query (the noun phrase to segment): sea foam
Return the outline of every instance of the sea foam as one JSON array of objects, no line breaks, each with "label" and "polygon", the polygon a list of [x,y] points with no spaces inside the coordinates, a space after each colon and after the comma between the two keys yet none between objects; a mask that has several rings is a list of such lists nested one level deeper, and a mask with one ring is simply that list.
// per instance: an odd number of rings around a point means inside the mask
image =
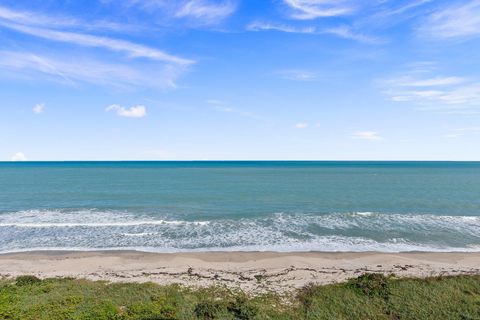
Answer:
[{"label": "sea foam", "polygon": [[132,249],[148,251],[167,252],[224,250],[271,251],[381,251],[388,252],[411,251],[479,251],[480,235],[480,217],[466,216],[452,216],[425,214],[407,214],[366,212],[322,213],[274,213],[248,218],[221,218],[194,221],[169,218],[168,214],[135,214],[124,211],[89,209],[90,210],[33,210],[13,212],[0,214],[0,252],[39,249],[103,249]]}]

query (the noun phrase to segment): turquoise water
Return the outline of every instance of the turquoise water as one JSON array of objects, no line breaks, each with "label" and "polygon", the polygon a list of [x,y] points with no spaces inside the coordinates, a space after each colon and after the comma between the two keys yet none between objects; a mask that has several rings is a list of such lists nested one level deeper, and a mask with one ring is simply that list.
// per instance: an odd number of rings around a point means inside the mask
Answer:
[{"label": "turquoise water", "polygon": [[0,166],[0,252],[40,249],[134,249],[165,252],[204,250],[351,251],[413,251],[480,251],[480,162],[36,162],[12,163],[2,162]]}]

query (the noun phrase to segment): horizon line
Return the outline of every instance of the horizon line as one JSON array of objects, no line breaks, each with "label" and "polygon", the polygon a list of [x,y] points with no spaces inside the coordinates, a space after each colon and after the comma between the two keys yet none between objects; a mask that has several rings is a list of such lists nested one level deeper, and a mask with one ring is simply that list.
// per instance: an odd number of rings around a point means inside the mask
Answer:
[{"label": "horizon line", "polygon": [[285,159],[267,160],[263,159],[263,160],[250,159],[246,160],[224,160],[220,159],[204,160],[193,159],[191,160],[28,160],[20,161],[4,160],[0,160],[0,163],[34,163],[57,162],[61,163],[70,162],[480,162],[480,160],[427,160],[423,159],[397,160],[384,160],[380,159],[374,160],[356,160],[352,159],[346,160],[338,160],[334,159],[328,160],[305,160],[307,159],[299,160]]}]

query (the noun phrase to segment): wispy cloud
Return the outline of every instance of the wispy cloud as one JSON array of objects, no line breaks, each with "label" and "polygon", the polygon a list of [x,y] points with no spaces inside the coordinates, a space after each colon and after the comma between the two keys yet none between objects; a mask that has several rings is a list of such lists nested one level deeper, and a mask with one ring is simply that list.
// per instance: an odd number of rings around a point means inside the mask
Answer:
[{"label": "wispy cloud", "polygon": [[424,68],[422,67],[418,70],[413,69],[400,76],[386,80],[383,83],[386,88],[385,93],[389,96],[391,100],[399,102],[412,102],[416,104],[421,105],[423,110],[434,110],[452,113],[463,113],[469,110],[476,109],[480,106],[480,81],[466,77],[454,76],[432,75],[433,71],[431,68]]},{"label": "wispy cloud", "polygon": [[119,52],[125,52],[130,58],[147,58],[155,60],[183,65],[189,65],[194,61],[171,55],[160,50],[123,40],[114,39],[106,37],[101,37],[93,35],[80,33],[59,31],[56,30],[33,27],[0,21],[1,26],[23,33],[53,41],[69,43],[80,46],[102,48]]},{"label": "wispy cloud", "polygon": [[445,39],[462,38],[476,36],[480,36],[480,0],[472,0],[474,1],[457,2],[453,5],[446,6],[436,11],[429,16],[421,26],[419,29],[420,34],[436,38]]},{"label": "wispy cloud", "polygon": [[9,21],[13,23],[25,25],[38,26],[45,28],[71,28],[84,30],[121,31],[135,31],[139,29],[138,26],[134,26],[126,23],[119,23],[112,21],[104,20],[84,21],[77,18],[66,16],[52,16],[34,12],[13,10],[6,7],[0,6],[0,20]]},{"label": "wispy cloud", "polygon": [[374,131],[358,131],[353,133],[352,134],[352,138],[357,139],[365,140],[376,141],[384,140],[384,138],[380,136],[378,132]]},{"label": "wispy cloud", "polygon": [[78,68],[77,63],[73,64],[65,64],[61,62],[61,60],[47,58],[39,55],[28,53],[23,53],[7,51],[0,51],[0,67],[4,69],[21,73],[22,77],[24,75],[41,73],[52,77],[59,80],[62,82],[70,84],[75,84],[71,77],[78,78],[91,78],[92,74],[89,74],[84,67]]},{"label": "wispy cloud", "polygon": [[295,33],[312,34],[316,33],[316,28],[314,27],[296,27],[284,24],[271,23],[267,23],[256,21],[258,22],[253,22],[248,25],[247,26],[247,30],[252,31],[268,31],[270,30],[283,32],[290,33]]},{"label": "wispy cloud", "polygon": [[378,31],[387,29],[403,21],[425,14],[424,6],[435,0],[406,0],[397,2],[385,0],[375,1],[333,0],[283,0],[283,4],[287,9],[287,16],[298,21],[295,23],[303,23],[300,21],[308,21],[320,18],[338,18],[336,19],[327,21],[344,21],[335,27],[330,24],[329,27],[318,25],[314,27],[297,26],[291,26],[283,24],[256,24],[249,26],[252,28],[267,30],[274,30],[288,32],[320,34],[330,34],[364,43],[380,44],[388,42],[388,39],[372,34]]},{"label": "wispy cloud", "polygon": [[322,28],[324,29],[311,26],[301,27],[285,24],[271,23],[256,21],[247,25],[246,29],[249,31],[275,31],[289,33],[319,35],[333,35],[342,38],[364,43],[377,44],[384,43],[385,41],[379,38],[370,36],[357,32],[350,27],[345,25],[341,25],[336,27]]},{"label": "wispy cloud", "polygon": [[392,97],[392,100],[397,101],[411,101],[420,104],[436,104],[436,106],[429,108],[435,110],[445,110],[447,109],[452,110],[456,108],[466,108],[470,106],[476,106],[480,105],[480,83],[475,83],[464,86],[454,87],[443,89],[424,89],[405,91],[399,92]]},{"label": "wispy cloud", "polygon": [[402,14],[416,8],[432,2],[433,0],[414,0],[401,5],[398,7],[394,7],[388,10],[385,10],[380,13],[385,17],[390,17]]},{"label": "wispy cloud", "polygon": [[356,10],[352,2],[343,0],[284,0],[284,2],[292,11],[289,16],[294,19],[304,20],[308,20],[313,19],[324,17],[330,17],[346,15],[350,14]]},{"label": "wispy cloud", "polygon": [[[54,51],[46,45],[41,49],[37,47],[36,52],[6,50],[0,51],[0,66],[3,70],[2,77],[10,76],[34,79],[40,74],[44,75],[41,80],[47,79],[57,81],[71,85],[76,85],[80,82],[124,87],[139,86],[146,86],[160,88],[171,88],[176,86],[175,82],[179,76],[185,72],[194,61],[186,58],[170,54],[162,50],[127,40],[119,39],[108,36],[99,36],[85,31],[89,29],[85,22],[69,17],[51,16],[36,12],[18,11],[0,6],[0,27],[30,36],[64,44],[64,46],[56,46]],[[103,26],[94,32],[109,30],[111,23],[107,21],[92,22],[92,26]],[[75,54],[75,59],[72,59],[72,51],[79,47],[98,49]],[[18,48],[23,46],[14,46]]]},{"label": "wispy cloud", "polygon": [[44,112],[45,108],[45,103],[39,103],[35,105],[33,109],[32,108],[33,113],[38,114],[40,114]]},{"label": "wispy cloud", "polygon": [[344,25],[336,27],[325,29],[319,32],[322,33],[332,34],[345,39],[349,39],[364,43],[377,44],[385,43],[386,41],[379,38],[363,34],[356,31],[350,27]]},{"label": "wispy cloud", "polygon": [[281,70],[274,73],[279,76],[282,79],[296,81],[303,81],[301,82],[309,81],[313,81],[317,79],[317,75],[313,72],[308,70],[292,69],[288,69],[290,70]]},{"label": "wispy cloud", "polygon": [[[22,52],[0,51],[0,67],[3,71],[2,76],[6,77],[8,76],[55,81],[64,84],[75,86],[81,83],[87,83],[124,88],[144,86],[159,88],[173,88],[176,86],[175,81],[184,71],[183,67],[167,65],[144,66],[136,67],[120,63],[112,63],[85,57],[79,57],[73,62],[71,56],[65,55],[49,56],[41,54]],[[12,76],[8,72],[13,72]],[[44,76],[39,78],[39,74]]]},{"label": "wispy cloud", "polygon": [[215,24],[219,23],[229,16],[235,11],[236,7],[235,3],[231,1],[227,1],[222,3],[211,3],[207,1],[203,0],[190,0],[181,5],[177,12],[175,13],[175,17],[180,18],[194,18],[199,20],[203,24]]},{"label": "wispy cloud", "polygon": [[417,79],[411,76],[405,76],[400,78],[391,80],[390,82],[395,85],[399,86],[408,87],[431,87],[446,86],[464,83],[466,79],[459,77],[449,76],[447,77],[437,76],[430,78]]},{"label": "wispy cloud", "polygon": [[300,123],[296,123],[294,127],[297,129],[305,129],[309,127],[309,124],[305,122],[298,122]]},{"label": "wispy cloud", "polygon": [[373,1],[369,2],[373,10],[355,19],[355,23],[358,27],[362,26],[368,28],[385,29],[421,15],[425,16],[425,10],[423,7],[430,3],[434,3],[434,0],[408,0],[406,1]]},{"label": "wispy cloud", "polygon": [[78,21],[72,18],[56,17],[51,17],[39,14],[34,14],[30,12],[22,11],[17,11],[9,9],[10,8],[0,6],[0,19],[11,21],[21,24],[39,25],[53,27],[57,27],[78,26]]},{"label": "wispy cloud", "polygon": [[206,101],[206,102],[216,110],[222,112],[235,114],[240,116],[258,120],[262,119],[262,117],[255,113],[236,108],[231,107],[225,102],[220,100],[214,99],[210,99]]},{"label": "wispy cloud", "polygon": [[450,129],[450,133],[444,135],[445,138],[458,138],[463,136],[472,135],[480,135],[480,127],[466,127],[462,128],[459,128],[451,130]]},{"label": "wispy cloud", "polygon": [[[162,24],[174,22],[178,25],[180,19],[187,20],[186,27],[193,27],[215,25],[222,22],[236,11],[237,5],[237,0],[180,0],[176,1],[166,0],[126,0],[121,2],[121,4],[130,8],[137,8],[152,15],[161,16]],[[116,2],[113,0],[102,0],[107,3]]]},{"label": "wispy cloud", "polygon": [[133,106],[129,108],[126,108],[116,104],[113,104],[106,108],[107,112],[111,111],[115,111],[117,115],[121,117],[136,118],[142,118],[146,116],[147,114],[146,107],[142,105]]}]

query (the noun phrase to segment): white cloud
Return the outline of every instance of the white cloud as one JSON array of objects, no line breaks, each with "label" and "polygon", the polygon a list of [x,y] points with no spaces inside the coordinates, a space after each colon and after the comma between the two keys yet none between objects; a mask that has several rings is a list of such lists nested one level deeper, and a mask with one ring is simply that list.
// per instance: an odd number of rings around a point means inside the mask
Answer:
[{"label": "white cloud", "polygon": [[383,140],[383,137],[379,136],[378,132],[372,131],[357,131],[359,132],[355,132],[352,134],[352,138],[357,139],[365,140],[376,141]]},{"label": "white cloud", "polygon": [[296,123],[295,126],[296,129],[304,129],[308,127],[309,125],[310,124],[303,122],[299,122],[301,123]]},{"label": "white cloud", "polygon": [[341,26],[337,27],[326,29],[322,31],[319,32],[322,33],[332,34],[345,39],[349,39],[364,43],[379,44],[384,43],[385,41],[378,38],[362,34],[355,31],[350,27],[348,26]]},{"label": "white cloud", "polygon": [[126,31],[138,30],[138,27],[122,23],[122,24],[105,20],[97,21],[83,21],[72,17],[58,16],[50,16],[42,14],[25,11],[18,11],[9,9],[9,8],[0,6],[0,19],[19,24],[41,26],[45,28],[76,28],[86,30],[91,30]]},{"label": "white cloud", "polygon": [[[187,23],[183,26],[194,27],[210,25],[215,25],[220,23],[235,12],[237,7],[237,0],[178,0],[174,1],[170,0],[125,0],[120,2],[123,6],[138,8],[147,13],[152,14],[160,18],[162,24],[169,24],[173,22],[177,27],[182,19]],[[103,2],[116,2],[113,0],[103,0]]]},{"label": "white cloud", "polygon": [[0,25],[6,28],[14,30],[23,33],[53,41],[69,43],[80,46],[104,48],[112,51],[125,52],[130,58],[144,58],[182,65],[188,65],[193,63],[194,61],[171,55],[160,50],[123,40],[114,39],[106,37],[101,37],[88,34],[60,31],[35,27],[33,27],[0,21]]},{"label": "white cloud", "polygon": [[348,1],[340,0],[284,0],[284,3],[290,7],[293,11],[289,16],[294,19],[304,20],[308,20],[323,17],[327,17],[340,16],[350,14],[355,10],[354,6]]},{"label": "white cloud", "polygon": [[381,12],[380,15],[381,16],[385,17],[389,17],[401,14],[406,12],[410,10],[424,5],[433,1],[434,0],[415,0],[399,7],[385,11]]},{"label": "white cloud", "polygon": [[450,134],[446,134],[442,137],[446,138],[451,139],[457,138],[463,135],[461,134],[457,134],[454,133]]},{"label": "white cloud", "polygon": [[419,29],[420,34],[442,39],[457,38],[462,38],[476,36],[480,36],[480,0],[474,0],[472,1],[458,2],[454,5],[448,6],[436,11],[427,18],[424,23]]},{"label": "white cloud", "polygon": [[38,114],[43,113],[45,109],[45,103],[39,103],[35,105],[33,109],[32,108],[33,113]]},{"label": "white cloud", "polygon": [[454,105],[459,105],[456,107],[465,107],[475,105],[480,105],[480,83],[476,83],[471,85],[460,87],[450,88],[443,90],[415,90],[402,92],[401,95],[393,97],[393,100],[398,101],[412,101],[421,104],[428,104],[433,103],[437,104],[450,105],[449,110]]},{"label": "white cloud", "polygon": [[270,30],[283,32],[290,33],[295,33],[312,34],[316,33],[316,28],[312,27],[307,27],[301,28],[287,25],[283,24],[269,23],[260,22],[256,21],[258,22],[254,22],[250,23],[247,27],[247,30],[252,31],[268,31]]},{"label": "white cloud", "polygon": [[222,112],[236,114],[245,117],[253,119],[258,120],[262,119],[262,117],[252,112],[246,111],[236,108],[231,107],[229,106],[223,101],[215,99],[210,99],[206,101],[209,105],[210,105],[216,110]]},{"label": "white cloud", "polygon": [[[36,37],[53,41],[66,43],[71,45],[104,49],[125,54],[128,59],[116,56],[112,59],[104,58],[100,59],[91,57],[96,51],[89,51],[89,54],[79,54],[76,47],[66,46],[53,54],[48,50],[41,53],[21,51],[0,51],[0,59],[1,77],[24,79],[38,81],[39,75],[43,76],[42,80],[51,80],[75,86],[80,82],[128,88],[134,86],[145,86],[159,88],[176,88],[176,80],[194,61],[170,54],[161,50],[129,41],[74,31],[65,31],[65,29],[79,29],[83,31],[89,29],[87,23],[76,19],[45,15],[37,12],[17,11],[0,6],[0,28],[5,28]],[[115,24],[107,21],[91,22],[92,30],[110,30],[116,28]],[[144,58],[140,61],[132,63],[132,58]]]},{"label": "white cloud", "polygon": [[362,34],[355,31],[350,27],[344,25],[336,27],[321,29],[314,27],[298,27],[285,24],[269,23],[261,22],[257,21],[251,23],[245,28],[250,31],[275,31],[289,33],[305,34],[320,35],[333,35],[344,39],[348,39],[358,41],[358,42],[376,44],[382,43],[386,42],[378,38]]},{"label": "white cloud", "polygon": [[[395,2],[389,0],[367,1],[341,0],[282,0],[288,16],[291,18],[305,22],[296,22],[292,25],[282,23],[254,22],[247,26],[247,30],[254,31],[260,31],[273,30],[290,33],[313,34],[328,34],[337,36],[344,39],[348,39],[363,43],[372,44],[383,44],[389,41],[386,37],[371,35],[374,30],[384,30],[404,21],[420,15],[425,15],[424,10],[419,10],[422,6],[434,0],[408,0]],[[335,21],[340,21],[337,25],[328,24],[304,26],[300,24],[319,18],[326,18],[328,17],[336,17]],[[348,21],[343,17],[349,15]]]},{"label": "white cloud", "polygon": [[116,112],[118,116],[124,117],[135,118],[140,118],[145,117],[147,113],[146,111],[146,107],[142,105],[133,106],[129,108],[126,108],[119,105],[113,104],[106,108],[107,112],[111,111],[115,111]]},{"label": "white cloud", "polygon": [[480,134],[480,127],[465,127],[463,128],[459,128],[455,129],[455,131],[460,132],[469,133],[473,133]]},{"label": "white cloud", "polygon": [[292,70],[282,70],[275,73],[280,77],[280,78],[288,80],[299,81],[312,81],[316,79],[317,75],[314,73],[310,71],[306,70],[296,70],[290,69]]},{"label": "white cloud", "polygon": [[41,80],[51,80],[74,86],[81,82],[124,88],[139,86],[143,87],[146,86],[157,88],[174,88],[176,79],[185,71],[185,66],[171,65],[149,65],[137,67],[125,64],[108,62],[95,60],[89,58],[79,57],[73,61],[70,56],[48,56],[31,53],[4,51],[0,51],[0,68],[4,69],[1,76],[9,76],[8,71],[14,71],[13,77],[17,77],[38,79],[38,74],[42,74],[45,77]]},{"label": "white cloud", "polygon": [[420,16],[425,17],[425,9],[421,7],[423,6],[434,1],[435,0],[421,0],[399,1],[374,1],[364,2],[361,4],[373,6],[372,14],[363,14],[362,16],[355,20],[355,25],[370,28],[380,28],[382,29],[389,28],[404,22],[407,20]]},{"label": "white cloud", "polygon": [[458,138],[463,136],[472,135],[480,135],[480,127],[467,127],[463,128],[459,128],[451,130],[450,129],[450,133],[444,135],[445,138]]},{"label": "white cloud", "polygon": [[24,153],[20,152],[15,153],[11,158],[11,161],[26,161],[28,160]]},{"label": "white cloud", "polygon": [[384,81],[384,84],[387,88],[385,93],[389,95],[392,101],[401,102],[412,102],[419,105],[422,105],[424,110],[429,110],[446,111],[450,113],[459,113],[472,112],[468,109],[477,108],[480,106],[480,81],[466,77],[452,76],[431,76],[434,69],[421,66],[420,69],[414,69],[401,76]]},{"label": "white cloud", "polygon": [[448,77],[438,76],[429,78],[419,79],[414,78],[411,76],[405,76],[400,78],[391,80],[391,83],[399,86],[410,87],[430,87],[445,86],[463,83],[466,79],[459,77],[450,76]]},{"label": "white cloud", "polygon": [[56,26],[61,26],[63,27],[77,25],[77,21],[74,19],[56,18],[52,18],[47,16],[36,14],[38,15],[33,14],[29,12],[17,11],[12,10],[8,8],[0,6],[0,19],[14,21],[18,23],[27,24],[43,25]]},{"label": "white cloud", "polygon": [[[61,48],[55,48],[55,52],[45,47],[43,52],[7,51],[0,51],[0,60],[1,76],[18,78],[37,79],[39,73],[45,76],[39,80],[50,79],[75,86],[79,81],[88,83],[118,86],[122,88],[136,86],[147,86],[159,88],[171,88],[176,86],[174,81],[195,61],[170,54],[155,48],[130,41],[103,36],[90,34],[84,30],[122,30],[113,23],[108,21],[94,21],[89,24],[72,18],[46,15],[35,12],[17,11],[0,6],[0,28],[6,28],[21,33],[40,38],[72,45]],[[90,50],[88,54],[78,52],[77,46],[102,49],[122,53],[126,57],[120,57],[96,59],[91,57],[98,52]],[[132,62],[132,58],[142,58],[142,61]],[[82,31],[64,31],[68,28]]]},{"label": "white cloud", "polygon": [[217,3],[213,4],[204,0],[190,0],[183,4],[174,15],[179,18],[191,17],[195,18],[199,20],[204,24],[213,24],[220,23],[224,19],[229,16],[235,11],[236,7],[233,2],[229,1],[221,3]]}]

